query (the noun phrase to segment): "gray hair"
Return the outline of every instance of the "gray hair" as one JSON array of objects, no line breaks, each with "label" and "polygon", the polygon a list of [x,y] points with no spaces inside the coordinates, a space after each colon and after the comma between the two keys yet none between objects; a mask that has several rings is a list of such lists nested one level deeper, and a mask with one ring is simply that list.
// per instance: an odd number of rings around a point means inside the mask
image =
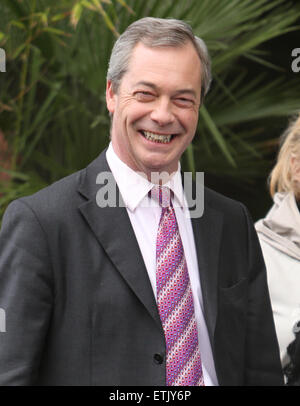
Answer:
[{"label": "gray hair", "polygon": [[201,104],[203,103],[204,97],[207,93],[209,89],[211,81],[211,64],[206,45],[202,39],[194,35],[191,26],[182,21],[174,19],[165,19],[149,17],[145,17],[134,22],[127,28],[114,44],[109,63],[107,75],[107,80],[111,81],[113,91],[117,94],[122,77],[127,72],[132,52],[135,46],[140,42],[149,47],[178,47],[187,43],[187,41],[191,41],[196,50],[202,65],[201,92]]}]

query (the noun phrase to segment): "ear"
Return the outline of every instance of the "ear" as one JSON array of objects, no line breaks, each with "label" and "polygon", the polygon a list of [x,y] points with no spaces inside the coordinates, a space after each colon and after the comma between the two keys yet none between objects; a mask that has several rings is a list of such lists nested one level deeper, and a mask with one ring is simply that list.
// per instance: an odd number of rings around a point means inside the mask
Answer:
[{"label": "ear", "polygon": [[112,114],[114,113],[116,104],[116,95],[113,91],[112,87],[112,83],[111,81],[107,81],[106,90],[106,102],[108,111]]}]

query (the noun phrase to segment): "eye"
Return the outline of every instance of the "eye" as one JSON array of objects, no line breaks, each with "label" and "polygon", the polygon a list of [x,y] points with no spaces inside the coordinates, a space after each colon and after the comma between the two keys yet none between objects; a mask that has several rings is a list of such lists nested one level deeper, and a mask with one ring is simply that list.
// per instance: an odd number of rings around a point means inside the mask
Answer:
[{"label": "eye", "polygon": [[133,94],[138,101],[143,102],[153,101],[155,97],[156,96],[148,91],[138,91]]},{"label": "eye", "polygon": [[182,98],[178,98],[174,99],[175,104],[179,106],[180,107],[186,108],[190,108],[194,106],[195,104],[194,100],[188,98],[180,97]]}]

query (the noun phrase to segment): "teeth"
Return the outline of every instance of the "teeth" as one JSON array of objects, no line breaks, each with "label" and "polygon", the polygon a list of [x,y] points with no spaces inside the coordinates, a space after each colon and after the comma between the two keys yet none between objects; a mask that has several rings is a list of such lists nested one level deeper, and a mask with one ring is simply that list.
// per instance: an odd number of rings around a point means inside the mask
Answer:
[{"label": "teeth", "polygon": [[165,143],[169,143],[171,139],[172,135],[161,135],[153,133],[147,131],[143,131],[144,136],[149,140],[156,142]]}]

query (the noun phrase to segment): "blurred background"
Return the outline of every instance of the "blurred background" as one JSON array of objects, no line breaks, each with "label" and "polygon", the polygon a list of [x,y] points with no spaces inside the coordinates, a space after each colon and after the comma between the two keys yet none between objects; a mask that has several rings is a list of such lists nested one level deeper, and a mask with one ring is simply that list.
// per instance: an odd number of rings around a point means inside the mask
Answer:
[{"label": "blurred background", "polygon": [[205,171],[205,185],[246,204],[255,220],[265,215],[271,204],[267,186],[267,178],[275,160],[280,136],[292,116],[300,110],[300,73],[292,71],[292,50],[300,47],[300,1],[280,0],[62,0],[0,0],[0,46],[6,53],[5,72],[0,72],[0,220],[9,202],[19,197],[30,194],[65,176],[86,166],[108,145],[110,124],[105,103],[105,88],[107,63],[114,41],[132,21],[145,16],[183,19],[193,27],[195,33],[206,41],[212,59],[213,83],[204,105],[200,110],[198,128],[194,141],[181,160],[184,171]]}]

